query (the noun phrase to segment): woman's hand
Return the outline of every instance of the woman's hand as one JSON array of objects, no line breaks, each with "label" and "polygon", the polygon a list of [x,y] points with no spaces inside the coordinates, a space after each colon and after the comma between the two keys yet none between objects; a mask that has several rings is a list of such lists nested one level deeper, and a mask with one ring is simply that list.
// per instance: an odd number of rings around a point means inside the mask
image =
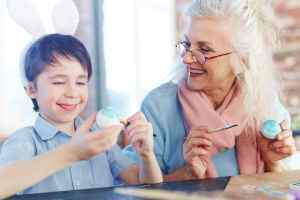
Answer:
[{"label": "woman's hand", "polygon": [[283,121],[280,125],[281,125],[282,132],[278,134],[277,138],[273,140],[267,139],[260,135],[259,145],[263,160],[264,160],[267,166],[267,168],[272,168],[272,166],[276,165],[277,161],[281,160],[291,155],[296,152],[296,149],[295,142],[292,136],[292,132],[289,128],[287,121]]},{"label": "woman's hand", "polygon": [[199,178],[205,178],[205,174],[207,169],[209,152],[212,146],[211,136],[208,132],[208,131],[207,127],[202,127],[195,129],[191,129],[183,145],[183,153],[184,159],[186,162],[191,168],[193,173]]},{"label": "woman's hand", "polygon": [[154,149],[153,134],[153,129],[151,123],[148,122],[145,117],[143,113],[139,112],[127,119],[129,123],[129,125],[125,128],[124,133],[128,135],[129,137],[129,141],[137,152],[138,152],[142,159],[147,159],[154,156],[153,147]]}]

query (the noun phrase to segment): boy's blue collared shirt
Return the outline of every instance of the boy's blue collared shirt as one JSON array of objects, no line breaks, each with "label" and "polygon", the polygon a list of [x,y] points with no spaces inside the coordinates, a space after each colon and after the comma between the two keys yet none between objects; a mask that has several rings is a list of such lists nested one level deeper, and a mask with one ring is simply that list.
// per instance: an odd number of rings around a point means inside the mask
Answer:
[{"label": "boy's blue collared shirt", "polygon": [[[80,161],[75,163],[71,166],[60,171],[52,175],[35,185],[22,192],[22,194],[51,192],[92,188],[106,187],[113,186],[115,182],[115,178],[117,178],[122,171],[127,169],[131,165],[135,163],[125,155],[122,152],[119,146],[116,144],[113,148],[89,160]],[[61,145],[70,141],[72,137],[60,131],[54,126],[38,115],[34,127],[27,127],[19,130],[6,140],[2,147],[0,158],[0,165],[11,163],[18,160],[23,160],[30,159],[35,156],[45,153],[56,148]],[[81,123],[80,117],[75,120],[75,127],[78,127]]]}]

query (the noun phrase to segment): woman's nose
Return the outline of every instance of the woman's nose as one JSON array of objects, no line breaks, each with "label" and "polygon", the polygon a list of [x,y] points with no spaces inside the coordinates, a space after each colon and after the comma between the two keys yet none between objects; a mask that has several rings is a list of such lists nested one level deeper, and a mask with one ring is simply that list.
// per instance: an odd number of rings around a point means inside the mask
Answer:
[{"label": "woman's nose", "polygon": [[182,56],[182,60],[184,64],[191,64],[195,62],[195,59],[192,53],[193,52],[188,51]]}]

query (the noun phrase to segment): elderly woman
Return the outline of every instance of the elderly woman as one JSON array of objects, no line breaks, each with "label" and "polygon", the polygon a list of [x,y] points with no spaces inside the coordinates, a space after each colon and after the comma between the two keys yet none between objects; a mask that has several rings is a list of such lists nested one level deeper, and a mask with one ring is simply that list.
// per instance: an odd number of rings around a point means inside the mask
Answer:
[{"label": "elderly woman", "polygon": [[[173,80],[155,89],[147,95],[142,105],[142,111],[153,126],[155,134],[155,152],[164,176],[164,180],[180,180],[224,176],[230,176],[240,174],[254,174],[269,171],[280,171],[284,169],[281,160],[289,156],[295,152],[295,146],[290,129],[290,117],[288,113],[279,101],[279,89],[272,59],[272,52],[276,43],[276,34],[272,21],[272,8],[266,1],[260,0],[194,0],[187,9],[186,26],[184,30],[183,39],[178,45],[182,62],[184,66],[184,72]],[[279,121],[282,130],[276,138],[272,140],[264,138],[260,131],[262,123],[269,118]],[[237,127],[214,133],[209,133],[211,129],[224,127],[237,123]]]}]

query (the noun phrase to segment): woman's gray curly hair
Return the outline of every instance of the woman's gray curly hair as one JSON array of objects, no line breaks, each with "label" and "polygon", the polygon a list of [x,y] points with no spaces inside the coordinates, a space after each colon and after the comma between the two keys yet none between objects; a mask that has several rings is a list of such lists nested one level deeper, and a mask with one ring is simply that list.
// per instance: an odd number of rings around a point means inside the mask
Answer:
[{"label": "woman's gray curly hair", "polygon": [[[264,0],[193,0],[187,9],[186,13],[187,17],[219,17],[226,20],[231,27],[232,25],[233,34],[230,42],[235,52],[231,58],[232,63],[234,67],[233,71],[236,75],[238,81],[242,88],[245,95],[244,104],[245,108],[248,113],[250,118],[256,121],[261,122],[266,119],[275,118],[273,109],[278,110],[278,104],[282,107],[279,101],[280,86],[278,75],[276,72],[272,57],[273,52],[279,43],[278,36],[278,30],[274,23],[274,14],[270,1]],[[181,70],[181,78],[175,75],[173,80],[177,81],[181,79],[183,74]]]}]

